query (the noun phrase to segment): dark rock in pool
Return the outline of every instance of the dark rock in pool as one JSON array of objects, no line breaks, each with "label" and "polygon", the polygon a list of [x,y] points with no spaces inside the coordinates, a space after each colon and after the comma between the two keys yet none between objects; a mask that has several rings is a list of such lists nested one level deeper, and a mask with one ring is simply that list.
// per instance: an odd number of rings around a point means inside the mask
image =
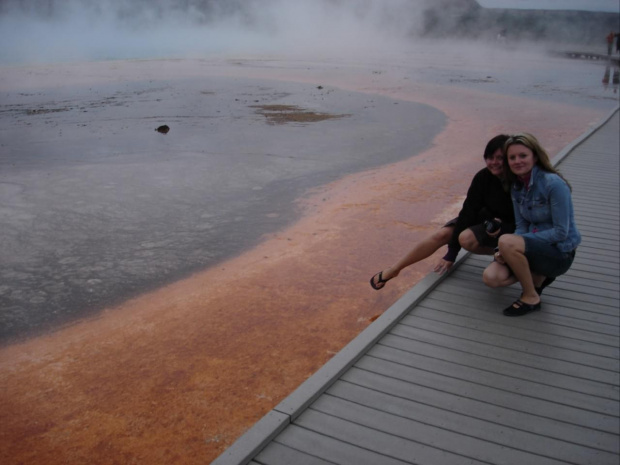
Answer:
[{"label": "dark rock in pool", "polygon": [[168,133],[170,129],[169,126],[165,125],[162,125],[155,129],[155,131],[160,132],[158,133],[166,134]]}]

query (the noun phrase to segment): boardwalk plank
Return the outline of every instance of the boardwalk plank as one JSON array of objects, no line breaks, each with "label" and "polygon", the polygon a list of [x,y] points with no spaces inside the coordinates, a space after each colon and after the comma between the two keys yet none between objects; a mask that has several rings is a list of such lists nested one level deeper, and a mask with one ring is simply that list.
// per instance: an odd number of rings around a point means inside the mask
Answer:
[{"label": "boardwalk plank", "polygon": [[[460,364],[467,367],[484,368],[482,369],[520,379],[538,382],[545,385],[558,387],[614,401],[618,400],[619,387],[609,384],[581,378],[577,378],[557,373],[553,373],[534,367],[524,365],[518,362],[512,362],[495,357],[491,354],[485,356],[448,348],[429,343],[411,340],[390,334],[384,337],[376,347],[385,346],[412,353],[426,356],[432,361],[436,359]],[[376,353],[370,350],[370,356]]]},{"label": "boardwalk plank", "polygon": [[597,247],[598,243],[591,245],[586,241],[584,244],[579,246],[577,250],[575,260],[583,261],[587,263],[595,261],[600,263],[601,266],[607,268],[611,268],[611,265],[620,263],[620,259],[613,251],[610,253],[603,247]]},{"label": "boardwalk plank", "polygon": [[[370,408],[368,419],[374,419],[376,410],[415,421],[425,425],[454,433],[456,437],[463,436],[489,442],[493,447],[501,446],[511,449],[520,461],[526,458],[518,452],[549,457],[567,463],[577,463],[597,465],[603,463],[613,463],[618,454],[593,448],[587,448],[567,442],[498,424],[410,400],[397,397],[349,383],[339,382],[334,385],[323,398],[311,408],[338,416],[336,409],[331,406],[330,396],[341,400],[345,409],[352,403]],[[492,458],[492,463],[501,463],[501,454],[505,449],[500,449]],[[477,447],[483,448],[487,446],[483,444]],[[434,443],[439,440],[431,438]],[[447,443],[455,443],[453,439]]]},{"label": "boardwalk plank", "polygon": [[[362,447],[356,446],[347,441],[343,441],[335,436],[330,436],[329,429],[326,435],[323,428],[318,428],[323,432],[319,433],[305,427],[301,427],[296,424],[292,424],[278,436],[276,442],[309,455],[313,455],[321,459],[331,461],[340,465],[402,465],[412,463],[405,460],[401,460],[378,453],[366,445]],[[397,450],[403,441],[392,446]]]},{"label": "boardwalk plank", "polygon": [[592,258],[582,257],[576,258],[573,266],[577,267],[577,269],[584,269],[590,270],[593,272],[603,272],[615,277],[620,277],[620,272],[618,268],[617,264],[603,261],[599,258],[594,258],[594,254],[591,255]]},{"label": "boardwalk plank", "polygon": [[[544,303],[542,310],[530,315],[526,318],[521,318],[519,324],[538,325],[540,330],[544,329],[551,334],[559,334],[564,336],[587,341],[594,341],[600,344],[616,347],[619,345],[618,328],[610,325],[570,317],[560,314],[564,308]],[[501,309],[510,304],[517,296],[502,305],[496,304],[492,302],[481,300],[479,296],[462,296],[449,292],[448,289],[433,293],[432,300],[440,303],[445,306],[446,310],[456,312],[468,310],[477,313],[493,320],[497,317],[501,317],[505,324],[511,324],[512,320],[506,320],[501,313]],[[582,310],[587,311],[585,305]]]},{"label": "boardwalk plank", "polygon": [[251,462],[256,464],[265,465],[330,465],[335,463],[333,462],[324,460],[314,455],[299,451],[274,441],[271,443],[256,456],[256,462]]},{"label": "boardwalk plank", "polygon": [[[584,208],[582,213],[579,209],[579,218],[580,222],[578,225],[579,230],[582,237],[591,238],[602,238],[610,240],[616,238],[617,227],[610,228],[602,227],[601,223],[596,219],[592,222],[588,222],[582,221],[591,210],[590,208]],[[606,217],[605,221],[610,220],[606,212],[603,213]],[[614,218],[613,223],[618,223],[620,226],[620,220],[615,220]],[[615,208],[620,204],[616,203],[610,207]],[[594,199],[593,202],[597,202]]]},{"label": "boardwalk plank", "polygon": [[[617,337],[618,331],[609,325],[588,321],[590,309],[588,299],[595,301],[594,306],[602,311],[606,308],[609,316],[616,316],[617,312],[614,306],[591,294],[586,295],[576,292],[564,291],[560,293],[554,291],[556,302],[562,305],[562,309],[558,310],[551,300],[547,300],[548,295],[543,295],[542,310],[520,319],[526,321],[543,321],[550,324],[556,324],[581,330],[585,333],[601,333]],[[496,291],[486,287],[481,283],[473,283],[468,280],[451,279],[450,283],[433,293],[433,298],[457,305],[461,304],[465,307],[470,307],[472,311],[477,311],[493,315],[502,315],[501,310],[512,303],[520,295],[520,291],[515,288],[507,288]],[[580,300],[569,298],[573,294],[580,296]],[[611,340],[610,345],[616,345],[616,341]],[[503,318],[507,323],[513,319],[507,320]]]},{"label": "boardwalk plank", "polygon": [[[554,283],[554,287],[546,288],[543,298],[542,310],[538,314],[533,314],[519,321],[537,321],[543,319],[549,323],[553,322],[552,315],[556,315],[567,323],[566,317],[577,320],[566,326],[572,326],[582,330],[590,330],[596,332],[602,332],[614,336],[619,334],[617,330],[619,317],[617,309],[610,305],[594,304],[587,301],[588,297],[582,293],[578,293],[579,299],[568,299],[568,293],[576,294],[561,288],[570,287],[570,283]],[[451,281],[449,286],[442,287],[441,291],[437,291],[434,297],[439,300],[454,304],[451,309],[461,304],[468,313],[480,310],[486,313],[502,316],[501,320],[506,322],[500,310],[518,298],[517,289],[509,289],[493,290],[485,287],[476,281],[472,283],[470,277],[458,272]],[[593,325],[586,325],[581,322],[592,322]],[[489,296],[496,297],[492,301]]]},{"label": "boardwalk plank", "polygon": [[[585,341],[547,332],[542,328],[521,322],[510,325],[499,319],[491,319],[478,316],[461,309],[452,312],[444,305],[429,299],[422,305],[416,307],[416,316],[429,320],[432,320],[494,334],[521,341],[526,344],[529,342],[574,351],[583,355],[579,356],[580,363],[584,363],[598,368],[614,370],[620,363],[617,359],[620,351],[618,347],[608,346],[599,344],[594,341]],[[409,317],[403,317],[403,323],[415,327],[415,322],[409,322]],[[568,361],[574,361],[573,357]]]},{"label": "boardwalk plank", "polygon": [[[595,240],[600,235],[606,235],[609,237],[613,231],[617,231],[620,222],[614,217],[608,217],[608,211],[598,211],[593,208],[587,208],[587,206],[583,206],[583,208],[578,208],[575,212],[577,220],[577,225],[582,235],[582,239],[588,240],[591,236]],[[589,232],[588,227],[596,226],[599,232],[590,235]],[[582,244],[580,244],[577,251],[581,251]],[[617,208],[616,204],[613,208]],[[601,218],[604,214],[605,218]]]},{"label": "boardwalk plank", "polygon": [[[386,433],[375,428],[344,420],[309,409],[299,417],[297,424],[303,428],[324,434],[345,443],[369,450],[384,457],[402,461],[406,463],[434,463],[446,465],[479,464],[486,463],[463,455],[451,453],[438,444],[428,445],[408,439],[411,433],[404,428],[415,426],[411,422],[403,424],[398,417],[393,418],[401,427],[397,434],[392,431]],[[417,428],[413,433],[422,434],[425,428]],[[361,460],[355,463],[373,463]]]},{"label": "boardwalk plank", "polygon": [[516,408],[518,404],[507,407],[490,403],[485,399],[481,400],[468,398],[458,393],[449,392],[440,388],[430,387],[419,384],[413,384],[402,380],[389,378],[374,372],[353,368],[342,377],[342,382],[361,387],[397,398],[404,399],[487,422],[492,425],[499,425],[538,435],[545,438],[551,438],[581,446],[605,451],[614,454],[620,454],[620,447],[617,435],[611,433],[593,429],[580,425],[572,424],[542,415],[543,412],[529,413]]},{"label": "boardwalk plank", "polygon": [[423,370],[369,357],[364,357],[355,364],[357,368],[409,383],[419,385],[452,393],[468,399],[472,399],[503,407],[516,409],[525,413],[541,416],[614,434],[620,434],[619,416],[612,414],[602,414],[540,399],[524,395],[519,392],[506,391],[496,388],[454,378],[447,374],[438,374]]},{"label": "boardwalk plank", "polygon": [[555,348],[548,348],[541,345],[528,342],[513,341],[481,333],[476,333],[429,320],[415,320],[415,326],[409,326],[404,323],[394,328],[391,333],[392,334],[410,339],[439,345],[479,355],[491,354],[496,358],[556,373],[595,381],[612,385],[618,385],[620,375],[615,371],[598,369],[571,361],[565,361],[560,357],[567,358],[574,354]]},{"label": "boardwalk plank", "polygon": [[[555,282],[553,287],[557,287],[562,282],[570,283],[573,282],[582,282],[587,284],[591,287],[597,288],[595,287],[608,283],[618,288],[620,285],[620,279],[605,273],[601,273],[600,270],[583,270],[576,267],[575,268],[571,267],[570,274],[564,275],[562,280],[557,280],[557,285]],[[552,290],[552,287],[548,288]]]},{"label": "boardwalk plank", "polygon": [[[617,221],[620,216],[617,212],[609,211],[617,205],[617,203],[611,199],[610,194],[613,194],[613,191],[609,189],[605,189],[606,196],[598,199],[596,198],[589,198],[576,196],[573,203],[575,207],[575,211],[581,212],[582,208],[584,213],[594,214],[597,213],[603,213],[602,222],[609,220]],[[596,226],[600,225],[600,221],[596,223]]]},{"label": "boardwalk plank", "polygon": [[[614,310],[611,314],[618,315],[618,307],[617,292],[605,290],[607,286],[614,287],[615,283],[597,283],[595,287],[589,286],[587,282],[583,281],[575,283],[575,278],[571,275],[565,275],[560,277],[545,290],[545,295],[552,290],[556,291],[556,295],[565,297],[567,303],[573,300],[584,302],[610,308]],[[482,292],[486,295],[487,300],[495,301],[502,303],[503,296],[519,296],[521,292],[520,285],[514,285],[506,288],[494,289],[485,286],[481,278],[482,270],[478,274],[475,269],[470,272],[466,269],[454,271],[454,278],[467,278],[467,284],[459,279],[452,279],[441,287],[443,291],[470,297],[475,296]],[[609,296],[599,296],[600,291]],[[489,296],[496,298],[489,300]]]},{"label": "boardwalk plank", "polygon": [[[527,396],[558,403],[617,417],[620,417],[620,402],[581,393],[571,389],[571,384],[561,387],[544,384],[537,380],[528,380],[524,378],[517,378],[511,374],[495,372],[489,369],[476,368],[470,364],[464,365],[460,359],[455,361],[447,361],[432,357],[417,354],[408,350],[398,349],[377,344],[367,355],[371,357],[437,374],[448,373],[450,377],[480,385],[508,391],[514,388],[514,384],[519,384],[519,393]],[[410,344],[404,348],[415,350],[415,344]]]},{"label": "boardwalk plank", "polygon": [[[463,433],[422,422],[407,417],[405,412],[400,411],[394,414],[378,409],[330,396],[326,396],[312,406],[312,410],[343,420],[342,426],[343,430],[350,424],[356,425],[387,434],[391,437],[401,437],[412,442],[412,450],[418,450],[422,447],[418,444],[440,445],[444,451],[455,455],[457,460],[451,463],[461,463],[468,458],[486,463],[513,465],[529,463],[556,465],[563,462],[547,457],[548,451],[542,455],[534,454],[528,451],[518,450],[474,437]],[[426,460],[419,452],[417,457],[412,456],[429,463],[447,463],[445,457],[441,457],[442,462],[436,462],[430,455]],[[314,415],[316,424],[321,425],[322,416]],[[347,437],[345,429],[343,436]]]}]

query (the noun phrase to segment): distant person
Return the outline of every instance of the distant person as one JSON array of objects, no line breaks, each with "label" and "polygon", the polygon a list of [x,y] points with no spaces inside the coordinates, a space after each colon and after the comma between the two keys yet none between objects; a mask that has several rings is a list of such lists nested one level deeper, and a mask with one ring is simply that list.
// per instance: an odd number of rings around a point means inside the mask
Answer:
[{"label": "distant person", "polygon": [[607,45],[608,49],[607,54],[610,56],[612,53],[613,41],[615,36],[613,31],[606,36]]},{"label": "distant person", "polygon": [[499,134],[488,142],[484,151],[485,168],[481,170],[474,176],[461,210],[458,216],[433,233],[416,244],[408,253],[392,266],[383,270],[372,277],[369,284],[376,290],[382,289],[386,282],[396,277],[403,269],[428,257],[444,245],[448,245],[448,252],[434,267],[435,272],[442,274],[452,267],[461,248],[462,247],[474,253],[491,255],[501,234],[514,231],[514,219],[512,203],[509,192],[509,187],[505,180],[502,148],[508,136]]},{"label": "distant person", "polygon": [[505,43],[506,41],[506,29],[502,29],[497,35],[496,37],[497,41],[501,43]]},{"label": "distant person", "polygon": [[620,33],[616,33],[615,35],[616,39],[616,53],[620,53]]},{"label": "distant person", "polygon": [[541,292],[559,276],[567,272],[574,260],[576,249],[582,240],[575,223],[570,186],[552,166],[548,155],[534,136],[526,132],[509,138],[504,147],[504,169],[511,184],[511,193],[517,230],[512,234],[501,235],[497,251],[494,256],[494,260],[483,272],[483,281],[490,287],[503,287],[519,282],[523,291],[520,298],[502,312],[507,316],[521,316],[541,309]]},{"label": "distant person", "polygon": [[602,81],[603,84],[605,89],[607,89],[610,81],[611,71],[611,66],[607,65],[606,67]]}]

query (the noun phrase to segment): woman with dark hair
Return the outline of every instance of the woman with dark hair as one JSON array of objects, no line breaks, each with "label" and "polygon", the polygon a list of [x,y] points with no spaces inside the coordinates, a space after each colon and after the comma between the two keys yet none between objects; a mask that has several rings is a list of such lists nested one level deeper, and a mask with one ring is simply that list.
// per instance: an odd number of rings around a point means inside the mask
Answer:
[{"label": "woman with dark hair", "polygon": [[461,247],[474,253],[491,255],[501,234],[514,231],[514,218],[508,186],[504,179],[504,165],[502,149],[508,135],[498,135],[487,143],[484,153],[486,167],[478,172],[473,179],[458,217],[448,222],[444,226],[416,244],[408,253],[392,266],[374,275],[369,284],[376,290],[382,289],[387,281],[397,276],[403,269],[428,257],[444,245],[448,245],[448,253],[434,266],[434,271],[441,274],[450,269],[454,263]]},{"label": "woman with dark hair", "polygon": [[570,186],[552,165],[548,155],[535,137],[525,132],[509,137],[504,146],[504,168],[508,179],[511,183],[511,193],[515,216],[516,228],[514,234],[506,234],[499,239],[494,261],[484,271],[483,280],[489,287],[501,287],[508,286],[518,281],[522,288],[521,297],[502,312],[507,316],[519,316],[541,309],[541,291],[557,277],[565,273],[572,265],[577,247],[582,240],[575,223]]}]

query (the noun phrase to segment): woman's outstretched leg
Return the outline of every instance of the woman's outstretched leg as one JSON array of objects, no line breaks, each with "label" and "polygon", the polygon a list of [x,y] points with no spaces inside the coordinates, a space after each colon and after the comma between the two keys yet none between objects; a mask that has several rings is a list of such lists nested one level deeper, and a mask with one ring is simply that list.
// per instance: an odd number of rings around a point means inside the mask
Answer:
[{"label": "woman's outstretched leg", "polygon": [[419,242],[404,256],[393,265],[377,274],[371,279],[371,283],[375,289],[379,289],[383,288],[386,282],[395,277],[405,268],[424,259],[429,257],[441,247],[448,244],[453,232],[453,226],[444,226]]}]

